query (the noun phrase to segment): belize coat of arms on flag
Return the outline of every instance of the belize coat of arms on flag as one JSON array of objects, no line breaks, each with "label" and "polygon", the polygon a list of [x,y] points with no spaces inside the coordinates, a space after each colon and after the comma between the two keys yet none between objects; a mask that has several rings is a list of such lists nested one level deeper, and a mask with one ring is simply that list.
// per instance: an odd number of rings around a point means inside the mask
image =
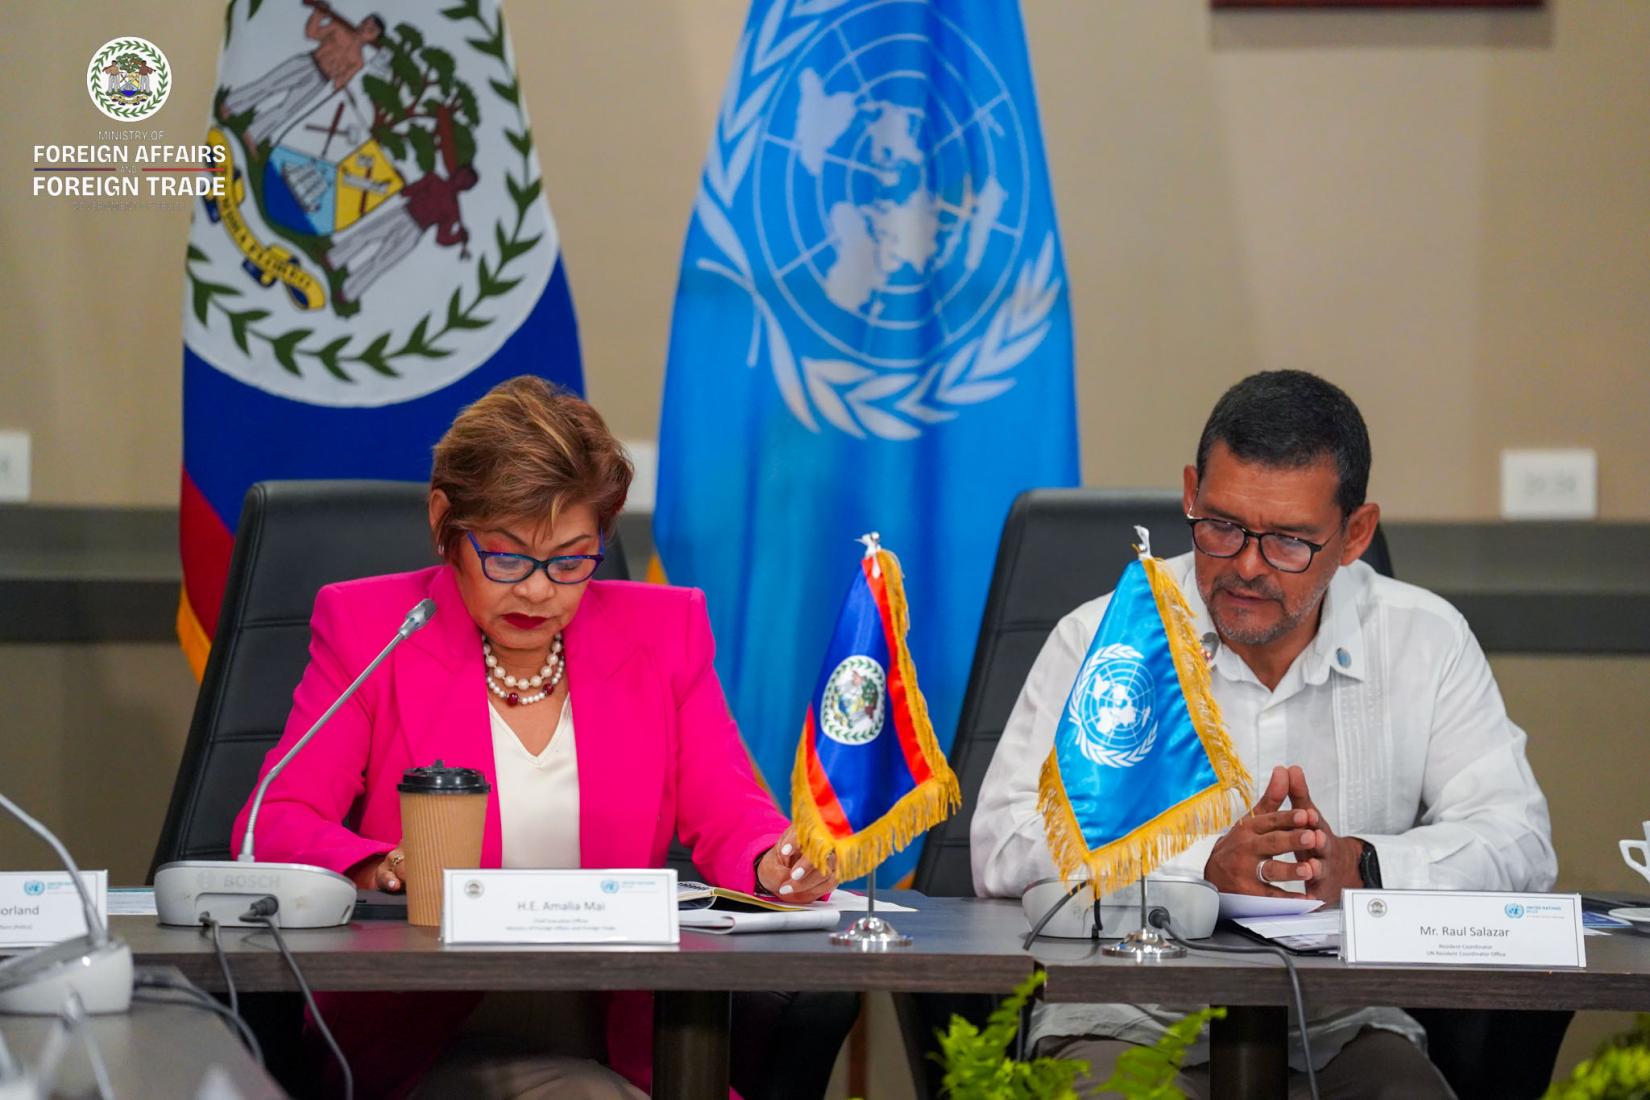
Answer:
[{"label": "belize coat of arms on flag", "polygon": [[557,247],[518,83],[498,7],[474,1],[398,0],[375,14],[348,15],[323,0],[246,0],[229,5],[226,46],[206,141],[217,149],[227,185],[193,223],[187,266],[186,344],[220,371],[264,391],[314,404],[362,406],[402,402],[441,389],[490,356],[532,310],[545,288]]}]

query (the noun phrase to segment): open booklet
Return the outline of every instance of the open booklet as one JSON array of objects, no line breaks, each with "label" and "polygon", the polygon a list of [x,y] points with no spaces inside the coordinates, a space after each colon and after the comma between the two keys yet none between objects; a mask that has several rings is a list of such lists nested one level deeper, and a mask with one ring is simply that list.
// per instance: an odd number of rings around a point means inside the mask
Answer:
[{"label": "open booklet", "polygon": [[685,929],[714,933],[819,930],[834,928],[839,921],[839,909],[820,904],[801,906],[786,903],[770,897],[764,897],[692,881],[679,881],[677,891],[680,926]]}]

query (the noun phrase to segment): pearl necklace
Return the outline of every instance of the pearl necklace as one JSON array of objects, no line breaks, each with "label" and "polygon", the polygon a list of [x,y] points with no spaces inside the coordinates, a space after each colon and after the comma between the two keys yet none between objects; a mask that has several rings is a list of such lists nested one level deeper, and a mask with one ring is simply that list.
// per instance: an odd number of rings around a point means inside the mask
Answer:
[{"label": "pearl necklace", "polygon": [[[511,706],[534,704],[546,698],[558,684],[565,670],[562,639],[559,635],[552,642],[547,660],[538,673],[530,677],[518,677],[508,674],[492,651],[489,640],[483,638],[484,658],[487,670],[486,684],[491,693]],[[540,688],[532,695],[522,695],[516,689]]]}]

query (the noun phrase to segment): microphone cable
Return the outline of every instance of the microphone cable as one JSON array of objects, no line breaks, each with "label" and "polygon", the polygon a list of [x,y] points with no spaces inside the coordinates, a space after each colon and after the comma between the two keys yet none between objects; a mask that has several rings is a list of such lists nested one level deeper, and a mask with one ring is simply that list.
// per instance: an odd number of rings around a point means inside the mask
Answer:
[{"label": "microphone cable", "polygon": [[1243,946],[1194,943],[1186,940],[1171,930],[1168,909],[1157,905],[1150,912],[1148,921],[1171,941],[1188,950],[1219,954],[1269,954],[1278,958],[1283,964],[1290,982],[1311,1100],[1319,1100],[1319,1090],[1311,1052],[1304,998],[1295,960],[1281,948],[1270,945]]},{"label": "microphone cable", "polygon": [[[186,979],[176,979],[162,971],[157,972],[148,968],[139,968],[134,976],[134,1000],[163,1005],[180,1005],[197,1008],[215,1013],[233,1025],[240,1039],[260,1066],[264,1066],[264,1056],[258,1039],[245,1020],[236,1012],[232,1011],[196,985]],[[181,994],[184,999],[144,994],[146,990]]]},{"label": "microphone cable", "polygon": [[209,932],[226,989],[230,1012],[239,1015],[238,996],[237,989],[231,973],[227,956],[221,941],[220,924],[207,913],[201,915],[201,924],[204,930]]},{"label": "microphone cable", "polygon": [[[1022,944],[1022,950],[1029,952],[1047,924],[1067,905],[1078,892],[1090,884],[1085,880],[1077,883],[1047,910],[1030,929]],[[1096,937],[1098,937],[1098,926],[1096,926]]]},{"label": "microphone cable", "polygon": [[311,1017],[341,1069],[344,1089],[344,1100],[353,1100],[353,1074],[348,1061],[319,1010],[309,986],[295,958],[288,947],[275,918],[279,903],[275,897],[267,895],[257,900],[240,919],[248,923],[259,925],[268,930],[299,987]]}]

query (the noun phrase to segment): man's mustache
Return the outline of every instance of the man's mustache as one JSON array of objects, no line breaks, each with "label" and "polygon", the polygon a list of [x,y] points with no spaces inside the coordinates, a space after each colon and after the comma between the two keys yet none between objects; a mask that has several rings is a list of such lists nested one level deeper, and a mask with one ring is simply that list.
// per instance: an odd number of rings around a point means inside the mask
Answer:
[{"label": "man's mustache", "polygon": [[1282,601],[1282,591],[1264,581],[1254,584],[1246,584],[1227,575],[1215,579],[1212,587],[1214,592],[1229,591],[1243,596],[1276,600]]}]

